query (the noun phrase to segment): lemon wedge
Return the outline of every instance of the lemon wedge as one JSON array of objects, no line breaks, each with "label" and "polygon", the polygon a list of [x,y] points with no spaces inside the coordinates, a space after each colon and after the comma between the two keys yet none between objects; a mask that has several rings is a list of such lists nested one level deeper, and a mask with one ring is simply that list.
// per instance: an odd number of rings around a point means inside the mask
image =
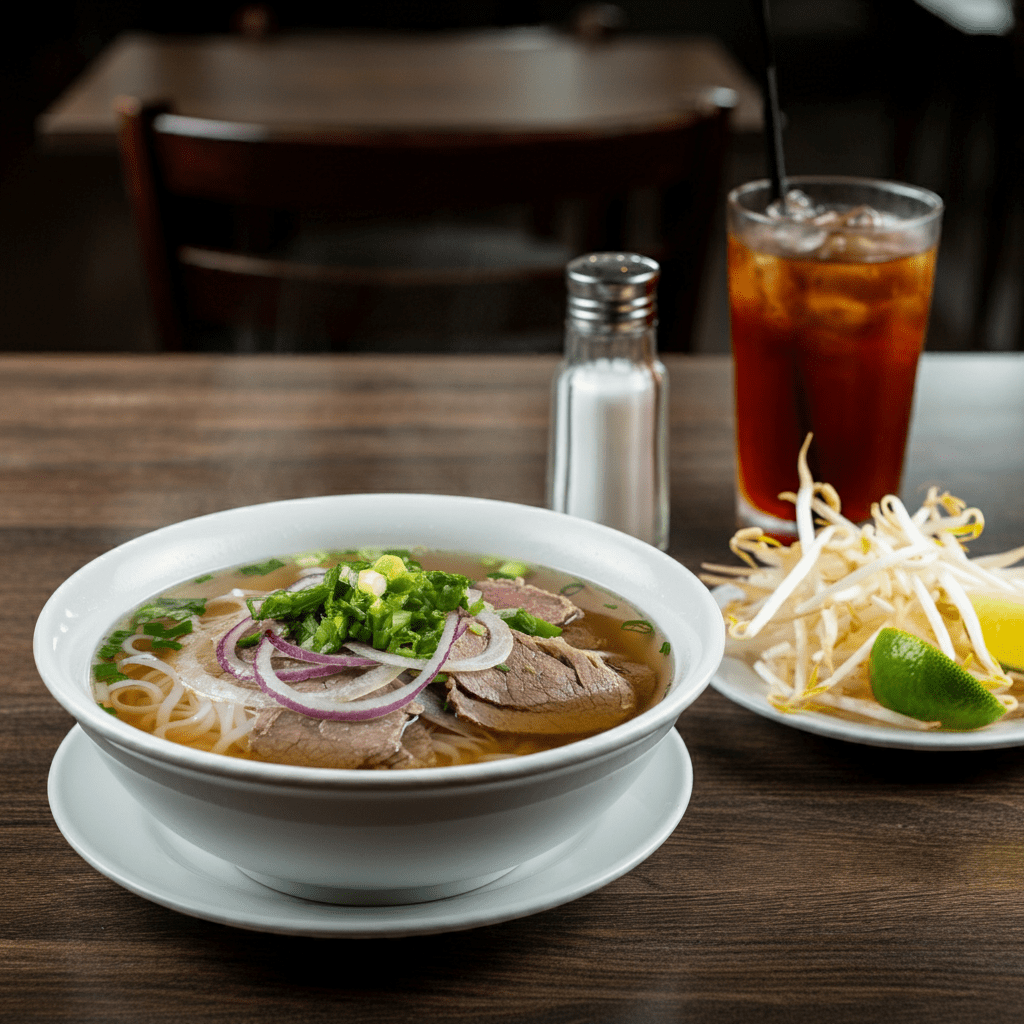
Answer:
[{"label": "lemon wedge", "polygon": [[1024,604],[1003,598],[972,595],[970,601],[977,612],[986,646],[991,654],[1004,668],[1024,672]]},{"label": "lemon wedge", "polygon": [[973,730],[992,723],[1005,713],[1006,707],[973,676],[936,648],[912,634],[890,627],[881,630],[872,647],[869,662],[871,687],[876,699],[886,708],[919,720],[940,723],[942,728],[957,731]]}]

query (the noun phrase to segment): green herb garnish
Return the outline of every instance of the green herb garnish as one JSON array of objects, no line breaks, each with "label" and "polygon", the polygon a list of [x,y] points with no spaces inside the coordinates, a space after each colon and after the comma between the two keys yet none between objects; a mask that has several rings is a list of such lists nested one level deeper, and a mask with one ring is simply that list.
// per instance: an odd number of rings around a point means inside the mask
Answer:
[{"label": "green herb garnish", "polygon": [[261,576],[266,575],[275,570],[283,567],[286,563],[277,558],[272,558],[265,562],[250,565],[239,568],[238,572],[243,575],[250,576]]},{"label": "green herb garnish", "polygon": [[506,623],[509,627],[527,635],[545,638],[555,637],[562,635],[562,629],[532,614],[521,608],[515,609],[496,609],[497,613]]},{"label": "green herb garnish", "polygon": [[104,644],[98,650],[98,656],[105,659],[112,659],[122,648],[124,641],[134,634],[134,631],[126,629],[117,630],[108,636]]},{"label": "green herb garnish", "polygon": [[514,580],[525,577],[530,571],[529,566],[524,562],[516,560],[508,560],[499,565],[495,570],[487,574],[488,578]]},{"label": "green herb garnish", "polygon": [[205,614],[206,604],[206,598],[174,598],[162,597],[150,602],[136,610],[131,619],[131,625],[136,628],[140,623],[163,619],[169,619],[179,622],[189,619],[193,616],[201,616]]},{"label": "green herb garnish", "polygon": [[192,581],[195,583],[201,583],[206,582],[214,578],[214,576],[212,573],[199,576]]},{"label": "green herb garnish", "polygon": [[130,679],[125,674],[121,673],[116,663],[110,662],[104,662],[92,666],[93,676],[98,682],[109,683]]},{"label": "green herb garnish", "polygon": [[650,635],[654,633],[654,626],[649,621],[637,619],[638,620],[628,620],[623,622],[620,628],[625,631],[630,631],[645,635]]},{"label": "green herb garnish", "polygon": [[273,619],[285,623],[287,639],[310,650],[322,653],[336,653],[349,640],[361,641],[379,650],[415,657],[429,657],[435,651],[448,613],[460,607],[468,610],[469,579],[461,575],[424,569],[403,550],[376,552],[374,561],[343,562],[328,569],[321,583],[298,591],[279,590],[268,595],[257,607],[254,601],[248,602],[253,619]]},{"label": "green herb garnish", "polygon": [[187,619],[172,627],[167,627],[158,621],[145,622],[142,627],[143,634],[150,638],[151,646],[153,650],[169,649],[180,650],[182,646],[176,639],[193,631],[193,625],[191,619]]},{"label": "green herb garnish", "polygon": [[571,597],[584,590],[586,585],[580,581],[576,581],[562,587],[559,592],[560,595],[567,597]]},{"label": "green herb garnish", "polygon": [[669,655],[671,652],[671,646],[669,642],[665,641],[660,648],[659,653],[663,655]]}]

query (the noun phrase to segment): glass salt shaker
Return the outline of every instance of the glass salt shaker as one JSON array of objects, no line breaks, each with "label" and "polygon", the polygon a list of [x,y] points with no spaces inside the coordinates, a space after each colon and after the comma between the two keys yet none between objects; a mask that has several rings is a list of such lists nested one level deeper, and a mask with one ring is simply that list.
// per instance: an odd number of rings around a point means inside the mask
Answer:
[{"label": "glass salt shaker", "polygon": [[564,358],[554,379],[552,425],[548,469],[548,504],[553,509],[619,529],[664,550],[668,546],[667,373],[656,352],[656,292],[660,269],[656,261],[637,254],[593,253],[571,260],[566,271],[568,296]]}]

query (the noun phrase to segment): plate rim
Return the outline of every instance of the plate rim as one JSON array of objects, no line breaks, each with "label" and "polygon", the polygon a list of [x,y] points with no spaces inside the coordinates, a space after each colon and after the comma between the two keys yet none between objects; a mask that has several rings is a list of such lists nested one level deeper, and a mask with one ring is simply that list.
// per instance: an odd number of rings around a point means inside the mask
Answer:
[{"label": "plate rim", "polygon": [[[66,776],[73,759],[93,755],[103,764],[101,754],[77,723],[63,739],[52,761],[48,781],[49,804],[55,823],[72,849],[93,868],[124,889],[148,901],[190,917],[248,931],[325,938],[393,938],[453,932],[503,923],[564,905],[601,888],[632,870],[656,851],[677,828],[688,807],[693,789],[692,761],[682,736],[673,728],[657,746],[645,771],[589,831],[568,844],[557,858],[536,857],[541,866],[532,872],[525,865],[474,891],[436,901],[396,907],[348,907],[317,903],[280,893],[261,885],[227,862],[208,854],[167,831],[110,776],[112,800],[130,802],[121,817],[120,843],[128,829],[134,829],[134,846],[157,851],[164,864],[177,860],[178,867],[216,886],[218,878],[202,867],[205,862],[231,873],[233,886],[224,886],[224,902],[215,907],[201,907],[181,894],[156,891],[141,866],[130,870],[124,861],[110,862],[97,847],[95,832],[104,833],[91,814],[71,798]],[[631,814],[641,813],[647,807],[647,820],[640,823],[641,841],[582,877],[573,869],[555,889],[537,891],[536,879],[588,855],[593,861],[603,854],[602,829],[623,832],[614,815],[623,800],[631,800]],[[278,907],[281,913],[270,919],[249,909],[231,911],[230,903],[243,904],[247,895],[262,898],[262,910]],[[167,837],[186,857],[172,858]],[[651,794],[650,777],[661,783],[661,794]],[[92,780],[86,788],[94,795],[105,791]],[[188,864],[188,852],[194,850],[196,858]]]},{"label": "plate rim", "polygon": [[[780,712],[767,701],[767,686],[745,662],[727,654],[709,682],[712,688],[734,703],[765,718],[788,727],[829,738],[858,744],[897,749],[935,751],[970,751],[1005,748],[1024,745],[1024,719],[1016,719],[999,729],[1000,723],[972,732],[913,731],[894,726],[889,727],[855,722],[814,711]],[[1016,729],[1008,734],[1007,725],[1016,725]]]}]

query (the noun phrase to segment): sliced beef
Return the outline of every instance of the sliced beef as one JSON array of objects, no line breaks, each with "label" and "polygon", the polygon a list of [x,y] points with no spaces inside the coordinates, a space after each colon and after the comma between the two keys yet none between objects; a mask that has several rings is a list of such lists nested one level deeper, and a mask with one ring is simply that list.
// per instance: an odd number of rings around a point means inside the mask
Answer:
[{"label": "sliced beef", "polygon": [[562,626],[581,617],[584,613],[568,599],[525,583],[521,580],[485,579],[475,583],[474,587],[480,590],[484,599],[496,609],[510,609],[521,608],[538,618],[557,626]]},{"label": "sliced beef", "polygon": [[477,656],[485,650],[489,643],[490,639],[486,630],[481,634],[474,633],[471,629],[467,628],[456,640],[448,657],[449,660],[462,660]]},{"label": "sliced beef", "polygon": [[645,702],[654,697],[657,683],[657,677],[653,669],[646,665],[631,661],[623,655],[612,653],[605,653],[603,657],[604,662],[612,669],[628,681],[639,700]]},{"label": "sliced beef", "polygon": [[632,688],[626,679],[604,664],[599,656],[572,647],[560,638],[545,639],[529,637],[513,630],[514,647],[504,666],[479,672],[451,673],[449,677],[449,700],[458,715],[478,725],[501,732],[516,731],[538,734],[582,733],[604,729],[623,721],[635,707],[636,699]]},{"label": "sliced beef", "polygon": [[607,641],[593,634],[584,623],[573,623],[563,628],[561,637],[565,642],[578,649],[585,650],[603,650],[607,645]]},{"label": "sliced beef", "polygon": [[377,719],[351,722],[312,718],[282,707],[266,708],[258,713],[249,741],[250,753],[259,760],[298,765],[335,768],[371,768],[383,766],[403,750],[404,733],[411,718],[422,711],[422,706],[414,702],[404,708]]},{"label": "sliced beef", "polygon": [[375,767],[393,769],[407,769],[433,766],[437,762],[430,731],[419,719],[408,722],[402,734],[400,750],[390,758]]}]

